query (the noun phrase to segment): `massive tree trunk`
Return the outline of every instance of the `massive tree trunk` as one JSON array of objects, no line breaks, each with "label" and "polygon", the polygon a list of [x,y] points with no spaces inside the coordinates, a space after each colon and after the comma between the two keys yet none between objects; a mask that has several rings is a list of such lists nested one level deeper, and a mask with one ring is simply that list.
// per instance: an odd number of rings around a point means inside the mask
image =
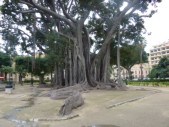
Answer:
[{"label": "massive tree trunk", "polygon": [[76,32],[77,42],[78,42],[77,45],[77,52],[79,63],[78,62],[79,66],[79,72],[82,72],[80,73],[79,74],[80,78],[79,82],[80,81],[83,79],[85,82],[86,80],[86,68],[84,55],[83,48],[82,32],[83,25],[80,20],[77,24],[77,34]]},{"label": "massive tree trunk", "polygon": [[108,76],[108,71],[110,63],[110,46],[108,46],[108,48],[106,52],[106,56],[105,54],[103,61],[101,62],[103,62],[102,67],[102,82],[106,83],[107,82],[109,81]]},{"label": "massive tree trunk", "polygon": [[22,86],[23,84],[22,77],[23,79],[22,73],[19,73],[19,82]]},{"label": "massive tree trunk", "polygon": [[131,68],[127,68],[128,73],[129,77],[128,76],[129,80],[132,80],[132,73]]},{"label": "massive tree trunk", "polygon": [[69,60],[69,86],[73,85],[72,71],[72,54],[70,49],[68,50]]},{"label": "massive tree trunk", "polygon": [[39,75],[40,85],[45,83],[44,80],[44,75],[41,75],[40,77]]},{"label": "massive tree trunk", "polygon": [[88,31],[87,28],[84,28],[83,44],[83,51],[85,60],[85,64],[86,68],[85,67],[86,71],[85,72],[86,76],[86,80],[88,84],[88,85],[93,86],[93,87],[97,85],[95,81],[94,81],[96,76],[94,75],[93,75],[91,67],[90,51],[91,44]]},{"label": "massive tree trunk", "polygon": [[77,42],[75,41],[74,40],[73,54],[73,66],[72,64],[73,68],[73,72],[72,70],[73,76],[73,84],[76,84],[77,82],[77,45],[76,47]]},{"label": "massive tree trunk", "polygon": [[[67,58],[68,59],[67,55],[65,58],[65,69],[64,73],[65,85],[66,87],[70,85],[69,84],[68,81],[69,83],[68,79],[69,75],[67,74],[69,74],[69,70],[67,60],[68,62]],[[67,48],[66,50],[66,56],[67,54]]]}]

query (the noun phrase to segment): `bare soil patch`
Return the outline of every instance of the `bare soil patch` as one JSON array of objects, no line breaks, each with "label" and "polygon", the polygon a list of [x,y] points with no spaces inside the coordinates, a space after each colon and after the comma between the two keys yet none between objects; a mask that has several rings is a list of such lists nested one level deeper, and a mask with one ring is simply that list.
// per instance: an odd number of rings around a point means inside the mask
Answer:
[{"label": "bare soil patch", "polygon": [[[34,98],[34,104],[29,107],[24,108],[19,112],[17,114],[18,119],[26,120],[42,118],[56,118],[59,112],[59,110],[61,106],[64,102],[64,100],[53,100],[49,97],[45,97],[41,96],[42,94],[50,92],[50,88],[35,88],[35,89],[29,86],[17,86],[16,84],[16,89],[14,90],[12,94],[5,94],[4,92],[0,92],[0,106],[1,104],[0,113],[0,117],[3,117],[3,115],[12,109],[25,106],[29,104],[29,99],[32,98],[32,93],[33,95],[35,91],[40,91],[40,94]],[[140,96],[142,96],[150,93],[150,90],[137,90],[132,88],[125,91],[105,90],[90,90],[87,92],[82,93],[82,95],[84,99],[84,105],[80,107],[75,110],[73,110],[72,114],[77,114],[80,116],[79,117],[72,119],[64,121],[64,125],[65,124],[70,125],[71,123],[72,127],[75,124],[73,124],[75,120],[90,121],[88,117],[89,114],[94,114],[98,112],[100,112],[104,113],[104,111],[109,109],[106,109],[107,106],[117,102],[117,103],[126,99],[126,98],[130,98]],[[62,125],[63,123],[62,121],[55,121],[51,122],[45,121],[46,122],[40,121],[40,125],[43,126],[49,126],[58,125]]]}]

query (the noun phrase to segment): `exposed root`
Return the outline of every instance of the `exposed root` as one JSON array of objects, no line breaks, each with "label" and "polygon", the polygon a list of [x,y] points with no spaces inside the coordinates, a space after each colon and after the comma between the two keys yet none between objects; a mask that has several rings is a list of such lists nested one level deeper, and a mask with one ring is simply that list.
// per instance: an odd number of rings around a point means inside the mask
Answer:
[{"label": "exposed root", "polygon": [[42,95],[42,96],[49,97],[52,99],[65,99],[69,97],[70,96],[72,96],[74,91],[83,92],[87,90],[96,89],[110,89],[121,90],[125,90],[128,88],[126,87],[120,86],[116,84],[117,83],[110,81],[112,82],[106,83],[101,82],[97,82],[96,81],[97,85],[96,87],[91,87],[88,83],[84,81],[85,82],[80,83],[82,84],[77,84],[73,86],[69,86],[64,88],[56,89],[54,89],[47,93]]},{"label": "exposed root", "polygon": [[116,89],[117,85],[116,83],[109,83],[97,82],[98,86],[97,84],[97,89],[113,89],[111,88]]},{"label": "exposed root", "polygon": [[73,92],[73,95],[67,98],[64,103],[61,107],[59,111],[59,116],[63,116],[71,114],[73,109],[77,109],[75,108],[82,106],[84,103],[84,99],[80,93],[81,92]]},{"label": "exposed root", "polygon": [[87,88],[87,85],[86,85],[77,84],[77,85],[66,87],[64,88],[51,90],[51,91],[40,96],[50,97],[52,99],[56,99],[54,100],[59,99],[65,99],[69,97],[70,96],[72,96],[74,91],[83,92],[81,91],[85,91],[89,88]]}]

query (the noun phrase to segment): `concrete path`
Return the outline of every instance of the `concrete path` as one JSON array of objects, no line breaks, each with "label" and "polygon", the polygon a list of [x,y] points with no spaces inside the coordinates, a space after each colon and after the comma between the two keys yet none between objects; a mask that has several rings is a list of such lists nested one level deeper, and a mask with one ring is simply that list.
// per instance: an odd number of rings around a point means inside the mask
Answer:
[{"label": "concrete path", "polygon": [[[120,127],[169,127],[169,88],[157,88],[157,90],[161,90],[161,92],[147,96],[144,98],[131,102],[127,103],[111,108],[108,109],[103,107],[101,108],[100,106],[100,110],[96,110],[89,112],[86,113],[86,116],[84,116],[71,120],[67,121],[55,122],[49,127],[82,127],[82,126],[86,127],[90,125],[110,125]],[[107,126],[98,126],[99,127],[109,127]],[[97,127],[97,126],[93,126],[93,127]]]}]

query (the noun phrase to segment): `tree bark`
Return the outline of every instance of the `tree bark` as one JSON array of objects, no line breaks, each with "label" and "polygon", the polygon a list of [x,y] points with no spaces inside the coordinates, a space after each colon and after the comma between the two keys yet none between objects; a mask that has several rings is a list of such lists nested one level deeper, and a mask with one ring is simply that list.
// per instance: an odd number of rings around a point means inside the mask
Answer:
[{"label": "tree bark", "polygon": [[110,62],[110,45],[109,45],[105,56],[103,61],[103,65],[102,69],[103,67],[102,74],[103,74],[102,77],[103,77],[102,80],[104,83],[108,82],[108,78],[107,80],[108,76],[108,71],[109,67],[108,69]]},{"label": "tree bark", "polygon": [[73,84],[76,84],[77,82],[77,43],[78,42],[74,41],[73,55]]},{"label": "tree bark", "polygon": [[21,85],[22,87],[23,83],[22,78],[22,74],[20,72],[19,74],[19,82]]},{"label": "tree bark", "polygon": [[66,99],[64,103],[61,107],[59,111],[59,115],[62,116],[68,115],[71,114],[72,110],[84,104],[84,100],[81,94],[79,93],[81,92],[74,92],[72,96],[70,96]]},{"label": "tree bark", "polygon": [[40,85],[45,83],[44,80],[44,75],[42,75],[39,77],[40,81]]},{"label": "tree bark", "polygon": [[68,53],[68,49],[66,47],[65,51],[66,49],[65,58],[65,68],[64,75],[65,85],[66,87],[69,86],[68,79],[69,81],[69,75],[68,74],[70,73],[68,67],[68,59],[67,55]]},{"label": "tree bark", "polygon": [[127,68],[128,73],[129,77],[128,76],[129,80],[132,80],[132,75],[131,68]]},{"label": "tree bark", "polygon": [[72,76],[72,59],[71,50],[69,48],[68,52],[69,56],[69,86],[73,85]]}]

